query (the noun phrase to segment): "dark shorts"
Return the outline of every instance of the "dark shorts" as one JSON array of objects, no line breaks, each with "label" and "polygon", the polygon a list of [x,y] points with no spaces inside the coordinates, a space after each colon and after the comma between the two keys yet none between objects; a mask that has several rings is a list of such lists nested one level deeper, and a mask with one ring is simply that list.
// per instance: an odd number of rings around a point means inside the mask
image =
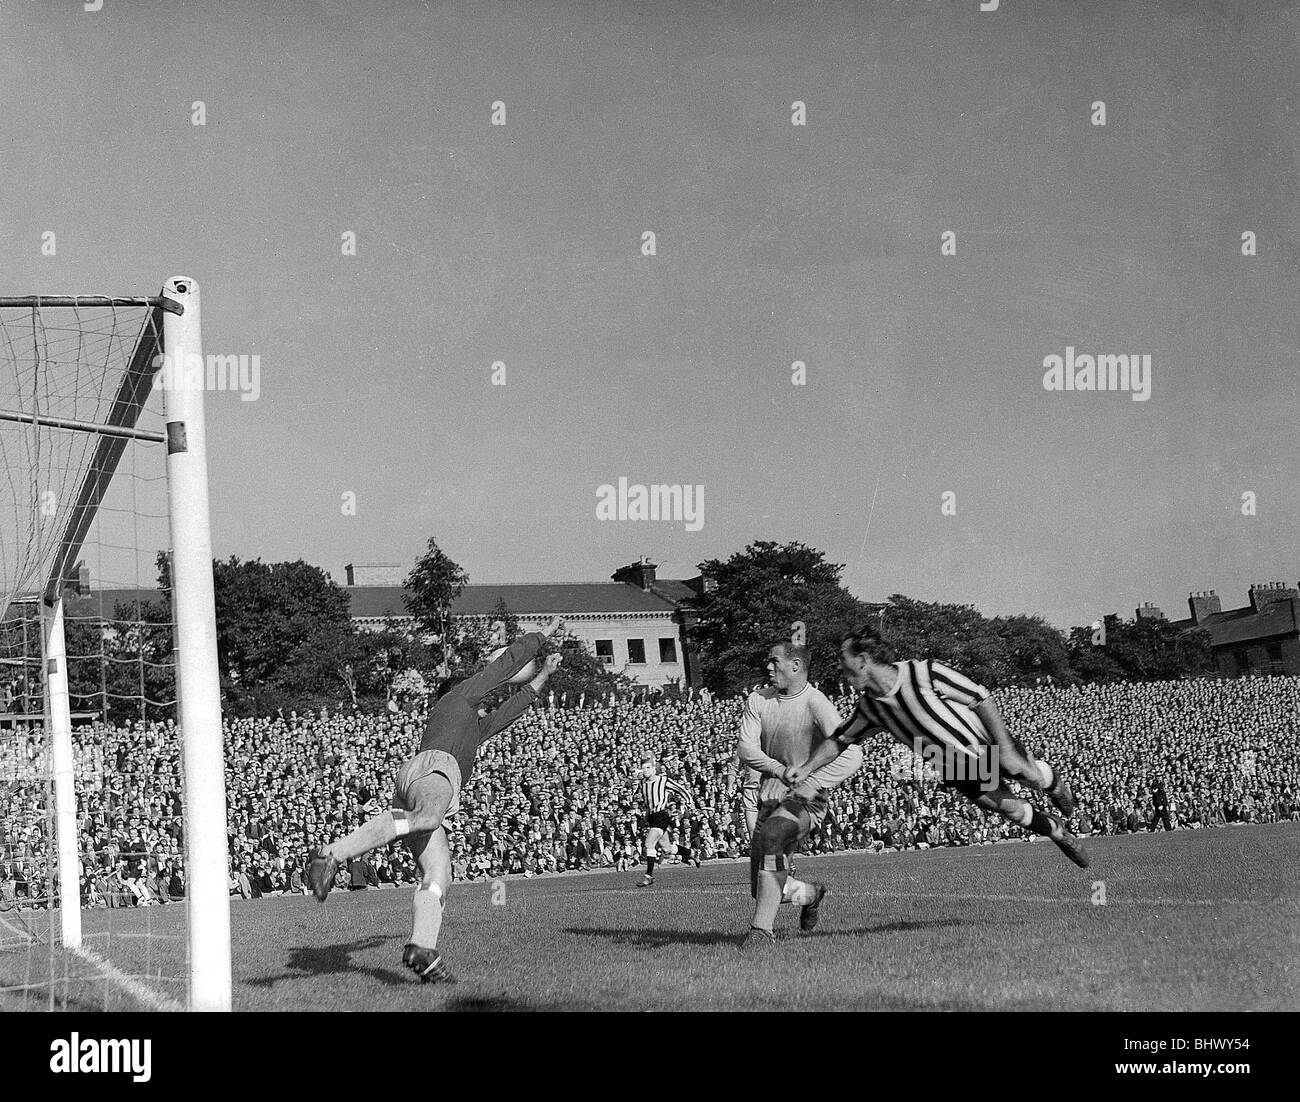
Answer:
[{"label": "dark shorts", "polygon": [[656,828],[665,831],[672,829],[673,825],[673,820],[671,815],[666,811],[652,812],[647,818],[646,825],[647,830]]},{"label": "dark shorts", "polygon": [[[755,832],[773,812],[779,809],[798,820],[801,830],[787,848],[787,854],[793,854],[806,841],[812,829],[819,821],[819,816],[825,813],[825,801],[805,800],[789,795],[781,801],[770,800],[762,802],[757,816]],[[820,812],[814,809],[820,805]]]},{"label": "dark shorts", "polygon": [[941,780],[944,787],[951,789],[974,801],[1003,785],[1005,779],[996,767],[998,763],[992,746],[984,745],[976,757],[955,754],[945,759]]}]

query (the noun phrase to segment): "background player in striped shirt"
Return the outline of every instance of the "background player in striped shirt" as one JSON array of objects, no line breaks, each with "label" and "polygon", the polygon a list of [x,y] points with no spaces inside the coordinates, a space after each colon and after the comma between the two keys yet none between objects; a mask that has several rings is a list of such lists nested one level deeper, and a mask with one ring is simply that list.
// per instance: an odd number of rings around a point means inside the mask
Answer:
[{"label": "background player in striped shirt", "polygon": [[[825,792],[847,779],[861,766],[863,758],[858,746],[841,746],[832,738],[842,723],[838,711],[822,692],[808,683],[808,649],[804,646],[785,639],[771,646],[766,662],[770,684],[749,695],[742,715],[738,751],[742,763],[759,774],[758,813],[750,844],[751,889],[756,904],[745,949],[763,949],[774,943],[773,923],[783,900],[801,904],[800,929],[807,932],[815,927],[826,888],[818,883],[803,883],[791,877],[791,859],[826,812]],[[810,772],[811,791],[805,795],[793,792],[787,778],[791,768],[805,764],[816,749],[825,749],[826,759]]]},{"label": "background player in striped shirt", "polygon": [[453,875],[445,822],[457,815],[462,785],[469,779],[480,744],[503,730],[537,701],[541,690],[560,662],[559,653],[550,654],[534,678],[489,714],[484,699],[523,672],[563,623],[557,616],[542,633],[525,634],[475,675],[443,684],[416,753],[398,772],[391,808],[343,838],[310,855],[306,878],[317,899],[324,902],[341,863],[404,837],[421,871],[421,881],[414,894],[412,935],[403,952],[403,963],[424,982],[455,982],[437,948],[444,900]]},{"label": "background player in striped shirt", "polygon": [[645,755],[637,774],[642,777],[640,796],[647,813],[647,830],[643,850],[646,863],[646,873],[637,886],[642,889],[654,883],[654,870],[660,848],[667,855],[677,854],[678,848],[667,832],[673,828],[673,819],[668,810],[670,800],[675,795],[693,809],[695,805],[694,795],[684,785],[658,772],[658,767],[653,755]]},{"label": "background player in striped shirt", "polygon": [[822,747],[790,779],[807,795],[806,781],[815,781],[814,769],[834,758],[835,748],[856,743],[875,731],[885,731],[917,753],[939,761],[943,782],[987,811],[993,811],[1036,834],[1048,837],[1077,865],[1086,868],[1090,861],[1080,841],[1069,832],[1063,820],[1013,795],[1006,782],[1013,779],[1033,789],[1045,792],[1063,815],[1073,814],[1075,802],[1066,779],[1046,762],[1035,758],[1008,732],[987,689],[935,660],[894,661],[893,649],[875,628],[865,627],[845,637],[841,645],[841,674],[861,694],[853,716],[838,731],[835,742]]}]

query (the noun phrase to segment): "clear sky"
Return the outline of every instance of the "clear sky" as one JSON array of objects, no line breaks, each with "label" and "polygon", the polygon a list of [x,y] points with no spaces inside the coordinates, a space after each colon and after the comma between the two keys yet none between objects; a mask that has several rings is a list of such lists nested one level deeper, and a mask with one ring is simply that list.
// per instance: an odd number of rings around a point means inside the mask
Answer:
[{"label": "clear sky", "polygon": [[[1300,371],[1300,181],[1297,177],[1298,5],[1278,2],[1004,2],[986,14],[975,0],[854,0],[844,3],[196,3],[108,0],[94,13],[75,3],[0,3],[0,293],[154,293],[168,275],[191,275],[202,285],[205,352],[260,356],[260,396],[208,395],[214,552],[274,560],[305,557],[341,577],[345,562],[412,562],[430,535],[478,581],[598,580],[645,553],[676,578],[755,539],[804,540],[840,563],[855,594],[972,602],[987,613],[1035,612],[1064,627],[1150,600],[1183,617],[1188,589],[1214,588],[1235,608],[1252,580],[1300,579],[1296,380]],[[1078,352],[1150,354],[1152,394],[1046,392],[1043,358]],[[597,520],[596,487],[618,481],[704,487],[704,524]],[[1258,256],[1240,255],[1244,230],[1258,235]],[[807,363],[806,386],[791,386],[792,361]],[[493,101],[506,103],[506,126],[489,125]],[[807,126],[791,125],[793,101],[807,103]],[[1243,492],[1256,493],[1258,516],[1241,516]],[[644,230],[656,233],[657,256],[640,255]],[[57,233],[57,256],[41,255],[43,232]],[[939,255],[944,231],[956,233],[956,256]],[[1089,122],[1095,100],[1106,102],[1106,126]],[[356,233],[357,256],[342,256],[343,232]],[[506,386],[492,386],[493,362],[506,363]]]}]

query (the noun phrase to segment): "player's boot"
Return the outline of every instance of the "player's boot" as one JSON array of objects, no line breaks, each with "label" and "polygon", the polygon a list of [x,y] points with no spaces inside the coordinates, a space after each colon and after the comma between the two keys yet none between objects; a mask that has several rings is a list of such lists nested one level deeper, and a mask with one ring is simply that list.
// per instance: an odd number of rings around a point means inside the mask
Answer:
[{"label": "player's boot", "polygon": [[820,919],[820,906],[823,900],[828,893],[828,889],[820,883],[814,883],[814,897],[812,902],[801,907],[800,912],[800,932],[808,933],[815,929]]},{"label": "player's boot", "polygon": [[1066,855],[1071,861],[1081,868],[1088,868],[1090,864],[1090,859],[1080,839],[1070,833],[1063,822],[1054,816],[1048,816],[1053,822],[1054,828],[1050,838]]},{"label": "player's boot", "polygon": [[404,948],[402,960],[404,965],[419,977],[422,983],[436,983],[453,984],[457,982],[448,969],[445,959],[436,949],[429,949],[408,942]]},{"label": "player's boot", "polygon": [[1064,816],[1068,817],[1072,815],[1076,808],[1076,802],[1068,782],[1061,773],[1057,772],[1054,777],[1053,782],[1046,792],[1052,802]]},{"label": "player's boot", "polygon": [[333,886],[340,862],[331,855],[325,854],[318,849],[311,852],[306,871],[307,882],[317,900],[323,902]]},{"label": "player's boot", "polygon": [[761,954],[775,947],[777,941],[773,933],[752,926],[740,946],[740,951],[745,954]]},{"label": "player's boot", "polygon": [[639,888],[644,888],[652,886],[655,878],[651,875],[647,873],[643,877],[636,885]]}]

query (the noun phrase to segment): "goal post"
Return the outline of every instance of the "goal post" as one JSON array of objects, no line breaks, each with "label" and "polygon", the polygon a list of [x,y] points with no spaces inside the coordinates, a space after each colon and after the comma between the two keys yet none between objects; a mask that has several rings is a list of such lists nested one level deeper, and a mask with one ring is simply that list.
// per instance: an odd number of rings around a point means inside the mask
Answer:
[{"label": "goal post", "polygon": [[181,723],[187,829],[185,835],[189,873],[190,1005],[193,1010],[226,1011],[231,1010],[231,974],[226,801],[209,509],[203,393],[204,379],[198,286],[193,280],[180,277],[167,281],[163,295],[184,305],[184,313],[163,313],[164,347],[171,371],[164,379],[168,491],[172,551],[171,568],[175,616],[178,708]]},{"label": "goal post", "polygon": [[[24,813],[39,819],[42,807],[54,852],[44,854],[48,869],[30,856],[25,867],[0,845],[0,888],[4,888],[4,859],[26,877],[27,903],[49,910],[53,942],[57,882],[58,938],[63,950],[93,956],[85,942],[102,933],[94,922],[83,930],[84,888],[98,906],[94,877],[122,854],[87,843],[86,810],[89,802],[105,817],[123,814],[124,792],[149,796],[154,777],[167,763],[146,759],[127,782],[91,789],[79,774],[83,760],[132,726],[114,726],[131,706],[138,709],[139,724],[174,712],[180,751],[156,752],[179,761],[179,833],[183,836],[187,1004],[193,1011],[231,1010],[231,960],[223,735],[218,674],[203,398],[205,382],[199,286],[187,276],[168,279],[158,296],[0,296],[0,799],[6,795],[7,769],[17,789],[29,798]],[[165,448],[166,531],[156,533],[155,551],[167,553],[171,638],[165,693],[147,688],[140,604],[141,519],[162,520],[135,499],[135,485],[159,480],[127,472],[132,494],[117,510],[105,505],[126,450],[139,444]],[[136,617],[124,621],[117,610],[74,615],[69,606],[92,528],[98,532],[105,510],[126,514],[128,552],[111,535],[96,540],[101,552],[134,554]],[[75,619],[80,649],[99,650],[102,687],[77,690],[69,675],[98,656],[81,652],[70,641]],[[120,650],[135,636],[141,670],[139,690],[123,689]],[[52,1006],[57,967],[51,954],[47,974],[29,962],[27,987],[48,987]],[[138,425],[147,404],[161,394],[163,432]],[[27,607],[38,605],[40,634],[29,641]],[[18,637],[14,609],[21,608],[21,649],[11,656],[4,649]],[[133,903],[148,904],[141,878],[132,881]],[[43,769],[47,795],[32,780],[33,769]],[[147,941],[155,934],[129,931],[118,936]],[[160,995],[153,1005],[174,1008],[179,1004]],[[49,883],[39,899],[31,883]],[[100,706],[87,712],[88,691]],[[70,981],[66,966],[62,978],[66,999]],[[0,969],[0,1011],[6,989]],[[13,705],[18,684],[23,707]]]},{"label": "goal post", "polygon": [[79,951],[82,947],[80,884],[71,713],[68,682],[63,601],[61,595],[55,599],[52,609],[43,601],[41,607],[44,677],[47,686],[45,694],[45,719],[50,747],[55,813],[55,832],[60,905],[60,931],[64,948]]}]

